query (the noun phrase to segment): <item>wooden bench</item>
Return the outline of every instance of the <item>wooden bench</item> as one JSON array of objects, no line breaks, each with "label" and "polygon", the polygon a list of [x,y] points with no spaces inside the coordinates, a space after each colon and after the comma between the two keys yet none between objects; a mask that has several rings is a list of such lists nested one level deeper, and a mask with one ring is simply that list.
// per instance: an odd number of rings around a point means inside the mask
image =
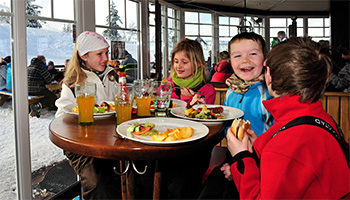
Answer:
[{"label": "wooden bench", "polygon": [[[1,106],[7,101],[8,97],[12,96],[12,92],[11,92],[7,90],[0,90],[0,106]],[[37,102],[42,98],[45,96],[40,96],[28,95],[28,101],[29,105]]]},{"label": "wooden bench", "polygon": [[[338,92],[325,92],[324,96],[319,100],[323,103],[323,107],[334,119],[341,128],[343,132],[346,141],[349,142],[350,140],[350,129],[349,125],[350,113],[349,109],[350,101],[350,93]],[[215,87],[213,83],[213,85],[215,88],[216,93],[216,97],[215,104],[217,105],[221,105],[223,104],[227,89],[227,87]],[[217,145],[225,147],[227,146],[227,142],[225,138]]]}]

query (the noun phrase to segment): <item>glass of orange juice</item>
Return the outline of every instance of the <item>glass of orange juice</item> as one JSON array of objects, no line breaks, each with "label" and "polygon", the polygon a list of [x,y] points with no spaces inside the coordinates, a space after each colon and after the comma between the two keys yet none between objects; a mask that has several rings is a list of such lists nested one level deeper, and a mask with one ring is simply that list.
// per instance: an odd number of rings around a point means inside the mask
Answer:
[{"label": "glass of orange juice", "polygon": [[135,95],[134,90],[134,85],[132,84],[126,84],[122,85],[119,84],[115,85],[114,90],[113,90],[116,114],[116,124],[117,126],[124,122],[132,119],[132,108],[134,100]]},{"label": "glass of orange juice", "polygon": [[83,83],[79,84],[75,84],[75,93],[79,112],[78,123],[82,125],[89,125],[94,123],[93,113],[93,109],[95,104],[96,92],[96,84],[94,83]]},{"label": "glass of orange juice", "polygon": [[152,98],[151,94],[152,90],[151,81],[149,80],[136,80],[134,81],[135,89],[135,95],[137,107],[137,116],[140,117],[146,117],[151,116],[151,109],[150,109]]}]

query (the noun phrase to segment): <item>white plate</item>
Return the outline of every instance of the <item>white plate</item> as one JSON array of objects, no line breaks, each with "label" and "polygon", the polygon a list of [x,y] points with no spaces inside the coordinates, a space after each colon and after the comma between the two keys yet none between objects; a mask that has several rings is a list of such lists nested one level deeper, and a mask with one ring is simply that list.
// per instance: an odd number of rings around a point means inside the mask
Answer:
[{"label": "white plate", "polygon": [[[94,113],[94,119],[101,119],[109,117],[117,112],[113,111],[109,111],[111,112],[101,113]],[[73,107],[78,105],[76,104],[76,102],[75,104],[68,105],[62,108],[64,109],[62,110],[66,113],[71,114],[78,116],[80,114],[78,113],[74,113],[72,110]],[[110,103],[114,104],[114,101],[104,101],[106,102],[110,104]],[[103,101],[102,101],[99,104],[100,106]]]},{"label": "white plate", "polygon": [[[176,103],[175,109],[176,108],[181,107],[185,108],[187,106],[187,102],[184,101],[179,99],[173,99],[172,97],[171,101],[174,103]],[[169,108],[169,110],[172,110],[174,108]]]},{"label": "white plate", "polygon": [[[192,121],[180,119],[172,118],[142,118],[140,119],[130,120],[119,125],[116,129],[117,132],[121,137],[129,139],[134,141],[151,145],[173,145],[185,143],[193,141],[198,140],[208,135],[209,131],[208,127],[200,123]],[[134,124],[135,121],[142,123],[150,122],[155,124],[155,129],[160,132],[164,132],[168,129],[172,129],[180,127],[190,126],[194,129],[194,133],[191,137],[184,139],[173,141],[166,142],[164,141],[153,141],[151,136],[135,135],[127,131],[127,127]]]},{"label": "white plate", "polygon": [[[205,105],[209,108],[216,107],[223,107],[224,111],[221,113],[220,114],[225,117],[227,118],[225,119],[203,119],[191,118],[184,116],[186,115],[184,111],[187,109],[185,108],[175,108],[170,111],[174,116],[181,118],[188,119],[196,121],[205,122],[220,122],[232,120],[236,118],[242,117],[244,114],[244,112],[242,110],[235,108],[227,106],[217,105]],[[196,109],[200,108],[204,106],[202,103],[201,105],[196,105],[192,107],[195,109]]]}]

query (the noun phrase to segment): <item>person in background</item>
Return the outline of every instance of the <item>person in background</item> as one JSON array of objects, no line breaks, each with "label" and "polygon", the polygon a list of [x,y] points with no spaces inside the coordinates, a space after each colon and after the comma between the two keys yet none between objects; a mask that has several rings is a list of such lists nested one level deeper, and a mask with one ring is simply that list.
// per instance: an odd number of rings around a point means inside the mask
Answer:
[{"label": "person in background", "polygon": [[53,79],[53,81],[55,81],[60,82],[63,78],[63,73],[58,71],[55,67],[54,63],[53,61],[49,61],[48,64],[48,66],[47,67],[49,72]]},{"label": "person in background", "polygon": [[[267,53],[265,40],[259,35],[253,32],[244,32],[239,34],[238,34],[231,39],[228,45],[231,65],[234,72],[226,81],[226,83],[229,87],[226,94],[223,105],[237,108],[243,111],[244,113],[243,119],[251,121],[251,129],[255,131],[259,135],[266,131],[273,123],[273,118],[263,105],[263,101],[274,98],[268,93],[267,87],[264,81],[264,70],[263,65],[265,57]],[[222,171],[222,166],[231,161],[231,157],[225,149],[226,157],[222,163],[217,166],[211,171],[206,180],[199,195],[198,199],[218,199],[227,198],[234,199],[239,197],[234,182],[226,179]],[[231,124],[230,123],[226,124],[225,135]]]},{"label": "person in background", "polygon": [[188,105],[192,105],[198,102],[204,104],[213,104],[215,101],[215,90],[213,86],[209,83],[209,74],[207,66],[204,57],[201,45],[196,41],[185,38],[178,42],[171,54],[171,72],[170,77],[165,78],[172,83],[174,88],[172,93],[171,98],[180,99],[186,101]]},{"label": "person in background", "polygon": [[340,70],[338,74],[332,73],[331,78],[331,84],[334,85],[335,88],[344,92],[350,92],[350,65],[349,60],[350,62],[350,57],[349,42],[346,42],[338,46],[337,50],[338,52],[345,61],[346,63],[344,67]]},{"label": "person in background", "polygon": [[127,82],[130,83],[134,82],[132,81],[137,79],[137,75],[138,65],[137,60],[133,58],[131,54],[126,50],[125,49],[125,54],[126,58],[120,62],[119,68],[119,72],[120,71],[126,72],[127,78]]},{"label": "person in background", "polygon": [[[59,117],[64,114],[63,108],[68,105],[72,105],[76,102],[76,98],[74,94],[74,88],[76,83],[96,83],[96,102],[98,103],[104,101],[113,101],[113,88],[117,83],[117,74],[112,67],[108,66],[107,63],[109,59],[109,45],[102,35],[94,32],[85,31],[78,36],[74,51],[68,68],[66,71],[62,86],[61,97],[55,102],[58,109],[54,117]],[[113,166],[119,166],[119,161],[108,160],[89,157],[65,151],[65,154],[69,160],[69,163],[80,177],[83,193],[83,199],[121,199],[120,184],[120,177],[115,174],[113,170]]]},{"label": "person in background", "polygon": [[8,67],[7,64],[11,62],[11,56],[8,56],[4,58],[1,57],[0,64],[0,90],[8,89],[6,87],[7,71]]},{"label": "person in background", "polygon": [[225,82],[227,78],[229,78],[233,73],[233,71],[231,65],[229,61],[230,60],[230,56],[228,52],[227,51],[223,51],[218,54],[219,60],[219,61],[214,67],[213,73],[214,71],[214,73],[212,77],[211,82]]},{"label": "person in background", "polygon": [[64,63],[64,70],[67,70],[68,68],[70,59],[66,59]]},{"label": "person in background", "polygon": [[[273,116],[276,122],[268,130],[256,139],[254,131],[249,130],[245,133],[242,141],[235,138],[229,129],[227,134],[228,148],[232,157],[231,163],[224,166],[225,177],[235,182],[240,195],[240,199],[349,199],[350,178],[349,167],[344,153],[339,144],[332,134],[327,131],[331,127],[335,130],[337,126],[331,116],[323,109],[322,104],[319,100],[323,95],[332,69],[332,61],[323,51],[318,44],[309,38],[293,37],[284,42],[277,45],[270,51],[265,62],[266,70],[265,77],[269,93],[276,98],[264,101],[264,105]],[[330,124],[325,129],[309,124],[302,124],[286,129],[286,123],[303,116],[311,116],[319,118],[318,122]],[[338,136],[341,141],[345,139]],[[339,135],[336,130],[334,134]]]},{"label": "person in background", "polygon": [[286,33],[283,31],[279,31],[277,34],[277,38],[274,38],[271,44],[271,47],[273,47],[277,44],[279,43],[287,40]]},{"label": "person in background", "polygon": [[210,49],[208,53],[208,58],[206,62],[207,64],[209,74],[211,74],[212,70],[213,70],[212,67],[212,60],[211,55],[212,57],[212,52]]},{"label": "person in background", "polygon": [[7,63],[7,67],[6,82],[6,89],[11,92],[12,92],[12,68],[11,70],[12,65],[11,58],[9,63]]},{"label": "person in background", "polygon": [[44,98],[42,98],[37,102],[35,103],[30,105],[30,115],[33,116],[40,117],[40,110],[43,108],[47,108],[49,111],[57,109],[55,105],[54,105],[57,98],[57,96],[47,88],[46,87],[45,85],[51,83],[52,79],[53,80],[51,75],[48,70],[46,64],[46,60],[45,56],[42,55],[38,55],[37,58],[32,58],[31,63],[28,67],[28,91],[29,95],[44,96]]}]

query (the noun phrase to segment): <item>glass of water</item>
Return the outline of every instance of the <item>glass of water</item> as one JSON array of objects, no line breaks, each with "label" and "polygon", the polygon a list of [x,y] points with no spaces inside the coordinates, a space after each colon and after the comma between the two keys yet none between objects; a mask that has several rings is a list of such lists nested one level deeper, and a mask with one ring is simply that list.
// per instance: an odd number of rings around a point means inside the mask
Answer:
[{"label": "glass of water", "polygon": [[168,117],[169,115],[169,111],[168,113],[171,98],[172,90],[172,86],[171,82],[167,81],[152,81],[152,98],[154,103],[155,111],[155,116],[158,117]]}]

